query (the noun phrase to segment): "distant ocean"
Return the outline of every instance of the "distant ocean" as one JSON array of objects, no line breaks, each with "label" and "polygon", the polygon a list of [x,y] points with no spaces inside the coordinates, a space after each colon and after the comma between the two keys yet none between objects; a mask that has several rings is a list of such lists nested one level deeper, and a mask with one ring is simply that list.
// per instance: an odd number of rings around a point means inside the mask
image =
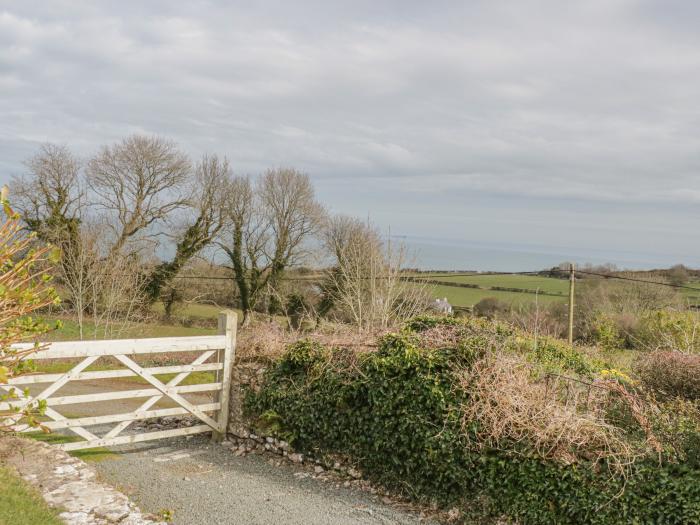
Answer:
[{"label": "distant ocean", "polygon": [[645,269],[669,267],[674,264],[681,263],[694,267],[698,265],[696,260],[685,260],[671,255],[628,252],[614,253],[600,250],[589,250],[582,254],[580,250],[529,245],[514,245],[494,243],[427,238],[414,236],[392,236],[392,242],[402,242],[407,248],[409,256],[406,266],[423,269],[497,271],[506,272],[533,271],[551,267],[563,262],[573,262],[578,265],[611,263],[622,269]]}]

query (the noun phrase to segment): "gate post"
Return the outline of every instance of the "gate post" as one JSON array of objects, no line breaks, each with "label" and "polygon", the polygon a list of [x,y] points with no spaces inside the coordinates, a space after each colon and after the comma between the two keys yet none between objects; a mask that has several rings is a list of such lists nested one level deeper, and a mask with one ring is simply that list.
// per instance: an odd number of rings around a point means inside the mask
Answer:
[{"label": "gate post", "polygon": [[223,359],[223,368],[221,378],[222,387],[219,396],[220,408],[217,419],[219,430],[212,433],[212,440],[219,442],[225,440],[229,417],[229,406],[232,369],[235,353],[237,330],[237,313],[231,310],[227,310],[219,313],[218,322],[219,333],[226,336]]}]

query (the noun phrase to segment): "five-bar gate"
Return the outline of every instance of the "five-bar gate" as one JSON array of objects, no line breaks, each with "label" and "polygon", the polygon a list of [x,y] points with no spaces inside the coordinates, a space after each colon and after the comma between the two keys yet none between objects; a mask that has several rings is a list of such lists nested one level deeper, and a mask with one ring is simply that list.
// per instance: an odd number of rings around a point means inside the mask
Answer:
[{"label": "five-bar gate", "polygon": [[[62,342],[51,343],[47,348],[27,357],[36,361],[64,358],[81,358],[68,372],[53,374],[34,374],[17,377],[0,386],[2,392],[8,392],[13,388],[24,388],[30,385],[47,385],[33,395],[15,401],[0,403],[0,410],[7,410],[12,406],[20,408],[43,400],[46,404],[45,414],[50,421],[41,424],[52,430],[67,429],[83,440],[56,445],[65,450],[74,450],[131,443],[213,431],[215,438],[221,439],[225,435],[228,419],[228,405],[232,367],[236,341],[236,313],[228,311],[219,315],[219,335],[205,336]],[[54,395],[69,382],[123,378],[137,375],[148,384],[149,388],[109,390],[109,383],[88,394],[58,396]],[[71,418],[60,413],[56,407],[89,403],[100,403],[102,408],[111,400],[144,399],[135,409],[127,412]],[[124,435],[124,431],[135,421],[155,417],[185,415],[195,415],[200,424],[188,427]],[[135,356],[184,352],[198,355],[191,363],[168,366],[144,367],[135,360]],[[187,385],[180,384],[193,372],[215,372],[215,382]],[[112,357],[123,368],[87,371],[98,359]],[[197,404],[185,398],[185,393],[214,392],[215,401]],[[173,408],[153,408],[165,397],[178,405]],[[86,427],[107,426],[113,423],[100,437]],[[166,382],[156,377],[161,374],[177,374]],[[35,430],[24,425],[16,425],[16,430],[25,432]]]}]

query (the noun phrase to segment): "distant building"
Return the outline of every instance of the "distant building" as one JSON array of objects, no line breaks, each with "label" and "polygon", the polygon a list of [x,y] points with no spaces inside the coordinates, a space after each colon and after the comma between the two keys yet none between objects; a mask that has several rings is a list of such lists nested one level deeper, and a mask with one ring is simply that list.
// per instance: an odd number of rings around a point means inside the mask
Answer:
[{"label": "distant building", "polygon": [[453,313],[453,309],[452,305],[448,301],[446,297],[442,299],[436,299],[432,304],[433,309],[438,312],[443,314],[448,315]]}]

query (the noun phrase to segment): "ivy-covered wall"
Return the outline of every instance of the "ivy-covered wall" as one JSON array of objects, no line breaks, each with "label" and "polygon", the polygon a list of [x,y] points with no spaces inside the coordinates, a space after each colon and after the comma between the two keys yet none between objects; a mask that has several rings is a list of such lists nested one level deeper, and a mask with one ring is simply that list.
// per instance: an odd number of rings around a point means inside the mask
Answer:
[{"label": "ivy-covered wall", "polygon": [[[244,407],[248,416],[302,452],[320,456],[326,453],[346,455],[375,481],[419,501],[459,506],[469,518],[506,517],[530,524],[700,523],[700,470],[682,463],[662,462],[653,458],[637,461],[623,476],[611,474],[604,464],[591,464],[581,461],[567,465],[543,459],[520,444],[512,449],[487,449],[475,446],[476,432],[465,431],[458,407],[469,400],[469,392],[458,386],[454,374],[482,356],[493,337],[511,337],[498,326],[485,327],[489,333],[475,331],[455,344],[432,348],[419,347],[411,332],[427,328],[418,324],[403,333],[383,338],[378,351],[362,355],[309,342],[296,343],[265,375],[262,387],[248,393]],[[548,364],[586,371],[586,367],[569,353],[553,347],[544,356]]]}]

